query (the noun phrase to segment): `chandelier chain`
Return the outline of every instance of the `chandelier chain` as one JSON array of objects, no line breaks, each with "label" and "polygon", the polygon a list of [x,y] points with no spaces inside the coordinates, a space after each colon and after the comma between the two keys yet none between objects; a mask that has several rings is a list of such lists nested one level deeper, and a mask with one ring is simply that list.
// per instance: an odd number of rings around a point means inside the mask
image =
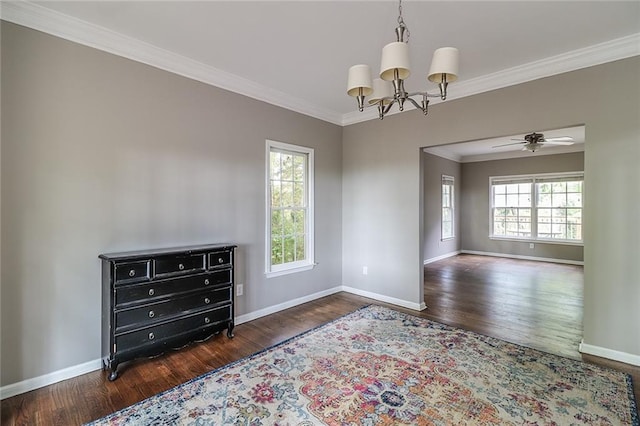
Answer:
[{"label": "chandelier chain", "polygon": [[399,0],[398,11],[399,14],[398,19],[398,25],[406,30],[406,43],[410,42],[409,41],[410,36],[410,32],[408,27],[404,22],[402,15],[402,0]]}]

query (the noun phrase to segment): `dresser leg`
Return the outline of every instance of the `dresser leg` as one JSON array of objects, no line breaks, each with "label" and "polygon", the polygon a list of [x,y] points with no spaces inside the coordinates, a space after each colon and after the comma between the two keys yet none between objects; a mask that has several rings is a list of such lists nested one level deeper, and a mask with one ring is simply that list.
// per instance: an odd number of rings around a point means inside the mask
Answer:
[{"label": "dresser leg", "polygon": [[113,381],[117,379],[118,378],[117,365],[116,366],[112,366],[111,369],[108,379],[109,381]]},{"label": "dresser leg", "polygon": [[232,321],[230,321],[227,328],[227,337],[229,338],[233,338],[234,336],[233,332],[234,324]]}]

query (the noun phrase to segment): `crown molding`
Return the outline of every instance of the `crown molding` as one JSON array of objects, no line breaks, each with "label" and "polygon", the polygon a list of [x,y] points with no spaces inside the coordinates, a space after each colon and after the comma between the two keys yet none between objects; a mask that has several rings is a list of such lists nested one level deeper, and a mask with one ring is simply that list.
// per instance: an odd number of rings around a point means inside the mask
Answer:
[{"label": "crown molding", "polygon": [[[191,59],[116,32],[29,2],[21,1],[0,2],[0,18],[71,41],[123,57],[283,108],[338,125],[345,126],[379,118],[377,108],[369,108],[362,113],[355,111],[343,114],[325,108]],[[522,65],[457,83],[449,87],[449,99],[455,99],[515,85],[550,76],[640,55],[640,32],[631,35]],[[431,106],[441,102],[438,97],[431,100]],[[406,105],[405,111],[416,109],[411,105]],[[396,108],[387,115],[399,113]]]},{"label": "crown molding", "polygon": [[0,8],[0,19],[24,26],[74,42],[142,63],[223,89],[296,112],[338,125],[342,124],[341,114],[335,112],[257,83],[139,40],[27,1],[2,2]]},{"label": "crown molding", "polygon": [[[468,80],[456,82],[449,87],[448,99],[456,99],[511,86],[555,75],[640,55],[640,32],[631,35],[543,59]],[[377,109],[372,108],[362,113],[355,111],[343,115],[341,124],[345,126],[378,118]],[[432,101],[430,106],[436,103]],[[416,108],[404,108],[407,110]]]}]

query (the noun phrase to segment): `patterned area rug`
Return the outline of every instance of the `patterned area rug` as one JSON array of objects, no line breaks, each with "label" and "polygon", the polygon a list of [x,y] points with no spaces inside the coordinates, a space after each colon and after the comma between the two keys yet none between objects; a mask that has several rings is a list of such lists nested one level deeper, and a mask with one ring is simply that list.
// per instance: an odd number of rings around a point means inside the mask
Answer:
[{"label": "patterned area rug", "polygon": [[552,355],[376,306],[369,306],[261,352],[195,379],[96,421],[91,425],[317,425],[585,425],[639,425],[630,377],[622,373]]}]

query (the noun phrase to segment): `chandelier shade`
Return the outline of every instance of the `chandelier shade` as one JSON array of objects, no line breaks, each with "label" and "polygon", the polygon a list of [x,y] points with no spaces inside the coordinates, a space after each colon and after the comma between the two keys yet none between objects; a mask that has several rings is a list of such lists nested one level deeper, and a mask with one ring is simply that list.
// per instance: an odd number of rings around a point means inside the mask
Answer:
[{"label": "chandelier shade", "polygon": [[373,92],[371,96],[368,101],[370,105],[377,104],[381,102],[383,106],[391,103],[394,96],[394,92],[392,84],[384,80],[378,78],[373,80]]},{"label": "chandelier shade", "polygon": [[456,81],[458,72],[459,60],[459,56],[458,49],[451,47],[444,47],[438,49],[434,52],[428,77],[428,80],[435,83],[441,83],[443,80],[449,83]]},{"label": "chandelier shade", "polygon": [[357,96],[361,95],[368,96],[373,92],[370,67],[364,63],[350,67],[348,77],[348,96]]},{"label": "chandelier shade", "polygon": [[398,78],[403,80],[407,79],[410,75],[409,45],[404,42],[392,42],[383,47],[381,59],[380,78],[386,81],[392,81]]}]

